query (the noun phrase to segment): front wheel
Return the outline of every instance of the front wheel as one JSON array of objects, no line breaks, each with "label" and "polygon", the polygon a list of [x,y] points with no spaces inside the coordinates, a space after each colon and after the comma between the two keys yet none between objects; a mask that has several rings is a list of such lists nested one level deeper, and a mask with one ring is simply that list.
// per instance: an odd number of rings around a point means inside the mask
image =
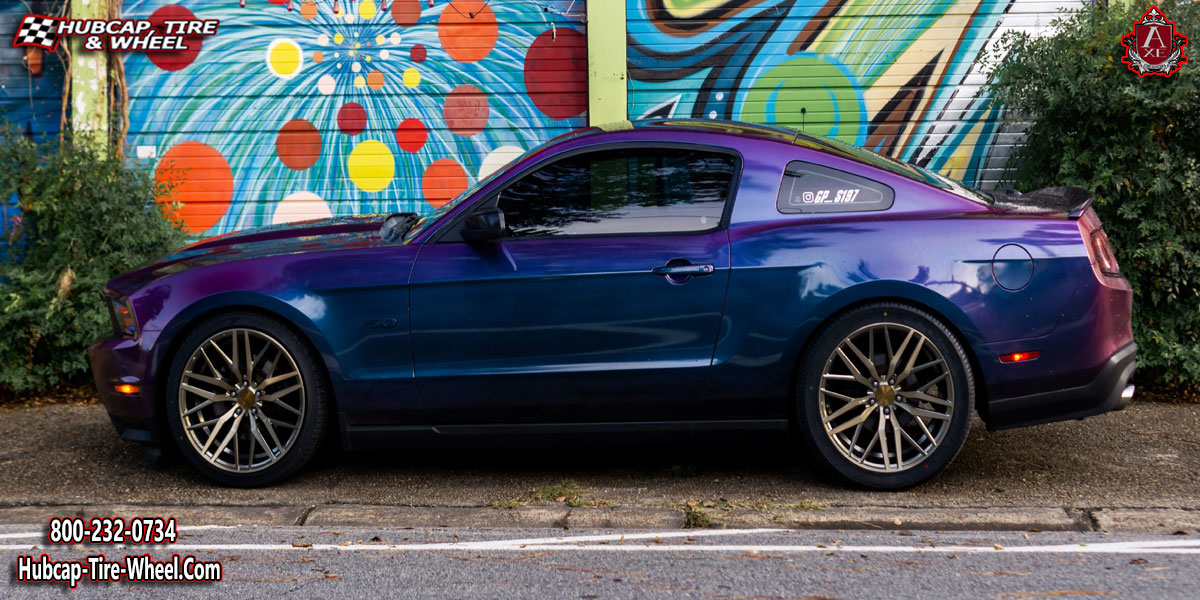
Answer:
[{"label": "front wheel", "polygon": [[292,329],[277,321],[259,314],[238,312],[211,318],[199,323],[186,337],[172,363],[167,389],[166,412],[171,432],[185,458],[209,478],[226,485],[248,487],[265,485],[286,478],[311,458],[325,429],[327,385],[314,352]]},{"label": "front wheel", "polygon": [[877,303],[852,310],[825,327],[807,351],[798,376],[796,406],[797,424],[810,449],[826,469],[845,482],[873,489],[897,490],[914,486],[936,475],[954,459],[966,440],[974,398],[974,382],[970,364],[960,343],[943,323],[926,312],[900,304]]}]

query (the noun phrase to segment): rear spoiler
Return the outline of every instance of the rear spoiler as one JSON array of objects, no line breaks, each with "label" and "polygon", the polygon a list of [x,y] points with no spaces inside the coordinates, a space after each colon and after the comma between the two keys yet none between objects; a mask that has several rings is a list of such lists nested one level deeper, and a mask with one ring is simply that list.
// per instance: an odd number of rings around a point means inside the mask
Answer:
[{"label": "rear spoiler", "polygon": [[1046,188],[1025,194],[1012,190],[1007,190],[1003,193],[993,194],[994,206],[1020,212],[1043,213],[1047,212],[1064,213],[1071,218],[1079,218],[1093,202],[1094,197],[1088,190],[1077,187],[1062,186]]}]

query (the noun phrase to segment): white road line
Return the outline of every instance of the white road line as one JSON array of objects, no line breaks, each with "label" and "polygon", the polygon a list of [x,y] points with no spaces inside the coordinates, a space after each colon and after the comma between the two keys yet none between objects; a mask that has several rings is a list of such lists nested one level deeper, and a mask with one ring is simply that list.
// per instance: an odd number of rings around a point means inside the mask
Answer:
[{"label": "white road line", "polygon": [[779,533],[789,531],[785,529],[727,529],[723,530],[676,530],[664,532],[650,532],[606,534],[575,536],[560,536],[556,537],[470,542],[460,542],[470,544],[474,547],[485,548],[494,545],[502,546],[513,545],[552,544],[573,544],[589,542],[615,542],[635,540],[648,540],[668,538],[685,538],[772,533]]},{"label": "white road line", "polygon": [[[226,529],[235,529],[241,526],[217,525],[196,525],[194,526],[180,526],[176,529],[181,532],[188,531]],[[18,533],[6,533],[0,534],[0,539],[22,539],[43,537],[46,534],[38,532],[22,532]]]},{"label": "white road line", "polygon": [[[269,552],[302,550],[307,551],[370,552],[393,551],[518,551],[689,552],[790,553],[833,552],[870,553],[953,553],[958,554],[981,553],[1110,554],[1200,554],[1200,540],[1155,540],[1075,544],[998,546],[928,545],[915,546],[893,545],[827,545],[757,544],[706,545],[657,543],[664,538],[690,538],[769,533],[777,533],[789,530],[760,529],[750,530],[674,531],[474,541],[470,542],[387,544],[350,543],[346,544],[180,544],[145,547],[162,551],[258,551]],[[0,550],[47,550],[68,548],[63,546],[23,545],[2,545]],[[655,543],[628,543],[636,540],[654,540]]]},{"label": "white road line", "polygon": [[23,532],[21,533],[14,533],[0,534],[0,539],[13,539],[34,538],[41,537],[43,534],[35,532]]},{"label": "white road line", "polygon": [[[994,553],[1048,554],[1127,554],[1146,555],[1155,554],[1200,555],[1200,547],[1164,547],[1107,547],[1068,545],[1064,546],[1022,546],[1001,548],[970,546],[841,546],[834,547],[779,545],[573,545],[552,544],[503,546],[477,546],[462,544],[367,545],[363,544],[295,546],[271,544],[179,544],[167,546],[118,547],[132,551],[143,549],[177,552],[221,551],[264,552],[307,551],[369,552],[472,551],[530,552],[537,551],[565,552],[582,551],[622,552],[751,553],[811,553],[815,552],[949,554]],[[0,551],[39,551],[64,550],[72,547],[33,545],[0,545]]]}]

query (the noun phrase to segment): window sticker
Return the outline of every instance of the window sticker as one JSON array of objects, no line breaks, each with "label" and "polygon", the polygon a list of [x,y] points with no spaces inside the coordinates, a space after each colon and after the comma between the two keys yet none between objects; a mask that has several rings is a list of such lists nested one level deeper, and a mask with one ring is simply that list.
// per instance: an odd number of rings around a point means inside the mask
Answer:
[{"label": "window sticker", "polygon": [[885,210],[893,204],[894,192],[890,187],[875,181],[831,168],[801,161],[793,161],[786,169],[777,202],[777,209],[783,213],[819,213],[872,211]]}]

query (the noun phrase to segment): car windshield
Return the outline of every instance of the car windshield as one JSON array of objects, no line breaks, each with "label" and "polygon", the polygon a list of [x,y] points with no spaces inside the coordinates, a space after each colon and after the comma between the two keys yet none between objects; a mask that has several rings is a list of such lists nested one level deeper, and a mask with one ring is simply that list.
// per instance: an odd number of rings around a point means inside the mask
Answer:
[{"label": "car windshield", "polygon": [[522,161],[540,147],[527,151],[503,167],[497,169],[492,173],[478,181],[473,185],[427,215],[424,216],[408,229],[403,241],[409,241],[441,217],[451,211],[465,200],[473,196],[477,192],[503,173],[507,171],[509,166],[514,165]]}]

